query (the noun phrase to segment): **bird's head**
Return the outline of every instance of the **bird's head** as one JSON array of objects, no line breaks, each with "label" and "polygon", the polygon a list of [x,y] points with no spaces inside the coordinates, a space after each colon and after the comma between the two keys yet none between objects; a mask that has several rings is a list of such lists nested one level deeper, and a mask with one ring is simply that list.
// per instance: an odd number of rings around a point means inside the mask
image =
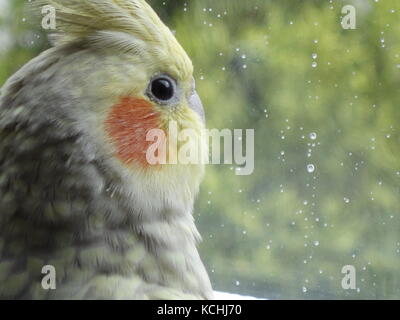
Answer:
[{"label": "bird's head", "polygon": [[150,129],[162,129],[168,137],[168,129],[171,121],[176,123],[179,130],[190,128],[199,134],[204,126],[204,114],[200,99],[196,93],[192,62],[171,31],[167,28],[149,5],[143,0],[38,0],[34,2],[41,7],[48,5],[55,9],[56,29],[51,32],[53,47],[38,60],[36,64],[46,63],[47,67],[42,76],[48,80],[44,89],[48,94],[48,101],[57,104],[60,109],[69,109],[69,119],[82,128],[95,144],[96,151],[104,160],[110,168],[118,173],[125,182],[121,188],[131,189],[133,195],[139,188],[145,196],[144,203],[154,203],[154,197],[165,203],[176,197],[183,197],[185,207],[190,207],[203,174],[203,165],[151,165],[146,158],[146,153],[152,142],[145,139]]}]

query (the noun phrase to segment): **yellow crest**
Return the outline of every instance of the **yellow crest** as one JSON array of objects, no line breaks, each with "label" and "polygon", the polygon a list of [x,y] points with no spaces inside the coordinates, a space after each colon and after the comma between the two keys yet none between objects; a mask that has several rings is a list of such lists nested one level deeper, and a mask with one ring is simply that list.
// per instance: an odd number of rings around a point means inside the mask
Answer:
[{"label": "yellow crest", "polygon": [[161,20],[151,7],[143,0],[33,0],[35,11],[44,6],[51,6],[55,9],[56,21],[56,29],[51,31],[54,45],[58,46],[77,41],[83,41],[91,45],[104,48],[112,48],[122,52],[128,52],[167,66],[179,77],[186,80],[191,77],[193,70],[191,61],[170,30]]}]

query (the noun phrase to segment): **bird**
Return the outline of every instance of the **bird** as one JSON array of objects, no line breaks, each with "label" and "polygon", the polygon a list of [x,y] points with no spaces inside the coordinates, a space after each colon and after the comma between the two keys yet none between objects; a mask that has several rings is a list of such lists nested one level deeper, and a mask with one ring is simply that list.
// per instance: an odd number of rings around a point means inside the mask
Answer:
[{"label": "bird", "polygon": [[33,0],[32,8],[38,11],[45,5],[55,9],[56,28],[49,31],[50,48],[44,51],[23,66],[4,83],[0,99],[0,299],[64,299],[201,300],[214,299],[210,279],[197,248],[201,238],[194,221],[193,208],[205,170],[203,164],[149,164],[146,160],[146,149],[150,146],[145,135],[152,129],[167,130],[169,122],[174,121],[180,129],[192,129],[198,132],[205,128],[204,110],[195,87],[193,63],[173,33],[162,21],[150,5],[143,0]]}]

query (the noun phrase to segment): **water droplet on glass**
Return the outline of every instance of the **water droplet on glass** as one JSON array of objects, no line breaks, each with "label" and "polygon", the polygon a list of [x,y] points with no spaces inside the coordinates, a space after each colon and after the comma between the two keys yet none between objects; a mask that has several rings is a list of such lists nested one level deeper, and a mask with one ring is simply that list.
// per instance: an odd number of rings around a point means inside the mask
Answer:
[{"label": "water droplet on glass", "polygon": [[312,134],[311,132],[309,136],[311,140],[316,140],[317,136],[318,135],[314,132],[312,132]]},{"label": "water droplet on glass", "polygon": [[309,173],[313,173],[315,170],[315,166],[312,164],[308,164],[307,166],[307,170]]}]

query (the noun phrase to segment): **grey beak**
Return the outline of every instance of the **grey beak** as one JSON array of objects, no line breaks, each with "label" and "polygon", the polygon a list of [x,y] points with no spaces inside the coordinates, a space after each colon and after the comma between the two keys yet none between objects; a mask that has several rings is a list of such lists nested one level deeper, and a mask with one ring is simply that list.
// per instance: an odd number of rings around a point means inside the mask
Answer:
[{"label": "grey beak", "polygon": [[205,123],[205,115],[202,103],[200,98],[196,91],[193,91],[193,94],[189,97],[188,102],[190,108],[196,112],[200,116],[204,123]]}]

